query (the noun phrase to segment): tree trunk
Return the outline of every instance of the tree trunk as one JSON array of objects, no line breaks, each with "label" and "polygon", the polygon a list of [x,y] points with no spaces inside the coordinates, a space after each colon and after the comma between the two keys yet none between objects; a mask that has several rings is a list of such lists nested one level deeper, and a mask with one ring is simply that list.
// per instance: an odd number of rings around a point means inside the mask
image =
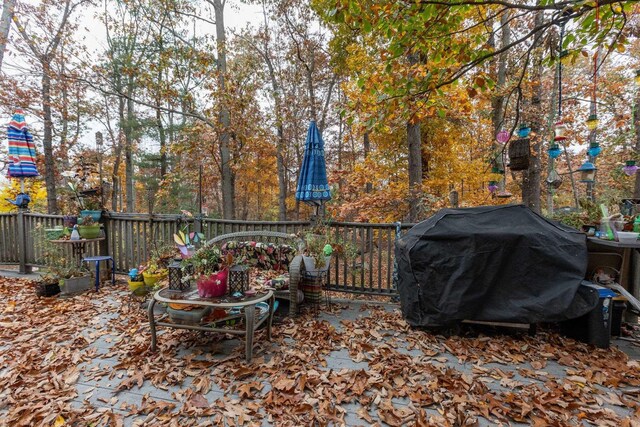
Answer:
[{"label": "tree trunk", "polygon": [[[632,158],[633,160],[640,161],[638,157],[640,150],[640,91],[638,91],[636,96],[634,114],[633,121],[634,119],[635,141],[635,147],[634,154]],[[636,198],[640,198],[640,172],[636,172],[635,177],[635,183],[633,197]]]},{"label": "tree trunk", "polygon": [[8,39],[14,12],[16,0],[3,0],[3,5],[2,14],[0,18],[0,71],[2,68],[3,58],[7,43],[8,43]]},{"label": "tree trunk", "polygon": [[50,65],[50,61],[48,57],[43,57],[41,63],[43,68],[42,83],[42,98],[44,126],[43,135],[43,144],[45,160],[45,181],[47,193],[47,205],[49,214],[58,214],[55,177],[55,166],[52,143],[52,127],[51,94]]},{"label": "tree trunk", "polygon": [[[531,152],[529,168],[523,172],[523,176],[522,197],[523,203],[536,213],[540,214],[541,210],[540,202],[541,192],[541,163],[542,127],[543,117],[541,109],[542,87],[541,82],[543,70],[542,60],[543,54],[541,45],[542,37],[537,35],[534,41],[532,84],[532,98],[530,116],[530,120],[533,137],[531,139]],[[540,27],[543,23],[544,17],[542,12],[538,12],[535,17],[535,25]]]},{"label": "tree trunk", "polygon": [[[367,130],[364,134],[363,140],[364,160],[365,160],[365,162],[369,155],[370,151],[370,142],[369,133]],[[369,194],[372,190],[372,185],[369,181],[365,185],[365,192]]]},{"label": "tree trunk", "polygon": [[[125,103],[126,101],[124,96],[118,96],[118,114],[120,125],[119,124],[118,136],[114,150],[114,163],[112,177],[112,211],[118,211],[118,206],[119,194],[121,190],[119,174],[119,170],[121,162],[121,158],[123,146],[125,117]],[[120,79],[116,79],[116,89],[118,93],[121,93],[121,83]]]},{"label": "tree trunk", "polygon": [[225,78],[227,70],[226,63],[226,43],[224,21],[223,13],[224,9],[224,0],[213,0],[215,15],[217,40],[216,41],[218,58],[217,62],[218,80],[218,90],[220,94],[219,128],[219,149],[221,161],[221,173],[223,208],[223,217],[226,219],[234,219],[235,215],[235,180],[234,173],[231,166],[230,149],[229,145],[230,139],[230,112],[224,101],[225,85]]},{"label": "tree trunk", "polygon": [[408,157],[409,192],[410,190],[409,199],[410,206],[409,215],[409,222],[417,222],[420,210],[422,175],[421,135],[421,127],[419,122],[413,123],[409,122],[407,125]]},{"label": "tree trunk", "polygon": [[[167,172],[167,159],[166,134],[165,129],[163,125],[162,120],[161,112],[160,108],[156,108],[156,122],[158,129],[159,134],[160,150],[160,175],[161,179],[164,179]],[[160,106],[160,99],[157,100],[157,105]]]},{"label": "tree trunk", "polygon": [[126,198],[126,212],[135,212],[134,178],[133,151],[133,144],[134,140],[133,129],[134,115],[133,86],[133,81],[131,77],[127,85],[126,116],[126,122],[124,123],[125,145],[125,164]]}]

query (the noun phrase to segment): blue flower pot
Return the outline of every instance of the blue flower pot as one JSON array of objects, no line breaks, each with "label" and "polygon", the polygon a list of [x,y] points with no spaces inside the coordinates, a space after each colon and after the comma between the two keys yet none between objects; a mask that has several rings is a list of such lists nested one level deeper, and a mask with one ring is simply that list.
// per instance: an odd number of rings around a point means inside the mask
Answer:
[{"label": "blue flower pot", "polygon": [[97,222],[100,220],[102,212],[101,210],[81,210],[80,213],[80,218],[84,217],[85,216],[91,216],[93,220]]}]

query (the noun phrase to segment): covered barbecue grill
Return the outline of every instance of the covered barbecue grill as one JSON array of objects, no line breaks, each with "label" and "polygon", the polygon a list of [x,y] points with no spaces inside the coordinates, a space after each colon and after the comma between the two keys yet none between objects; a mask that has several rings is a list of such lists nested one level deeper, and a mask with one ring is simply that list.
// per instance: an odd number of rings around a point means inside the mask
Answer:
[{"label": "covered barbecue grill", "polygon": [[398,267],[398,287],[403,315],[411,326],[442,326],[465,320],[528,323],[559,321],[580,316],[592,310],[598,303],[597,297],[581,288],[587,266],[586,236],[574,229],[546,219],[522,205],[507,205],[459,209],[443,209],[430,218],[416,225],[397,241],[395,250]]}]

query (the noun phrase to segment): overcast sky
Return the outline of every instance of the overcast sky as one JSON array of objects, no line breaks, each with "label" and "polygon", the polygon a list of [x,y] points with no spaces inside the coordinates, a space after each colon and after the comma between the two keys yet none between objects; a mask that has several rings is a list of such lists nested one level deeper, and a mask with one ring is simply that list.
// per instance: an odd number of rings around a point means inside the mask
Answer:
[{"label": "overcast sky", "polygon": [[[107,48],[104,25],[97,16],[102,12],[103,6],[99,7],[87,8],[78,11],[78,30],[75,36],[88,48],[93,57],[99,57]],[[248,23],[256,26],[263,22],[262,5],[249,5],[242,3],[238,0],[232,0],[226,2],[224,16],[228,36],[231,31],[245,27]],[[7,144],[6,133],[4,125],[10,121],[11,115],[0,116],[3,128],[0,132],[0,157],[0,187],[7,182],[5,178],[6,172],[5,161],[6,163]],[[28,113],[25,118],[28,126],[33,130],[38,153],[42,153],[41,137],[41,121]],[[95,131],[104,131],[98,123],[89,123],[90,129],[79,138],[82,145],[94,146]],[[16,55],[5,55],[3,66],[3,72],[10,74],[14,70],[20,70],[20,65],[16,61]],[[201,22],[195,28],[201,34],[215,34],[215,29],[212,25]],[[38,0],[23,0],[27,2],[37,4]],[[15,27],[11,27],[12,35],[15,35]],[[210,16],[206,18],[213,20]]]}]

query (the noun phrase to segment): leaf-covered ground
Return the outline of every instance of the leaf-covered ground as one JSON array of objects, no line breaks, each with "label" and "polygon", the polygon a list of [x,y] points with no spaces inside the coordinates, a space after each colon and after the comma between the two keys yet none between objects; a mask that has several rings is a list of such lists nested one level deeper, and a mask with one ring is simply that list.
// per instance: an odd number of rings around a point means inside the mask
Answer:
[{"label": "leaf-covered ground", "polygon": [[585,425],[640,426],[640,363],[614,347],[603,351],[542,330],[534,337],[518,334],[449,338],[409,329],[395,307],[341,301],[315,317],[309,313],[294,319],[285,318],[275,324],[273,341],[267,343],[264,331],[259,332],[252,364],[244,363],[242,342],[212,334],[162,329],[156,354],[149,351],[150,335],[146,313],[121,285],[65,299],[36,297],[33,282],[0,278],[0,426],[107,426],[269,425],[288,426],[313,425],[460,425],[531,424],[540,426]]}]

